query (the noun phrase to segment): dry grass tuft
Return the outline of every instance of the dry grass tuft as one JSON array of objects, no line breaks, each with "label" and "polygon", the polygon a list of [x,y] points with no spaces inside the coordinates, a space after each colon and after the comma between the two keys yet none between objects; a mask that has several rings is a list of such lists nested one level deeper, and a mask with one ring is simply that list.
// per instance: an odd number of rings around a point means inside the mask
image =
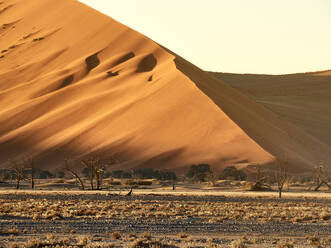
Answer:
[{"label": "dry grass tuft", "polygon": [[286,242],[282,241],[277,245],[277,248],[294,248],[294,245],[291,243]]},{"label": "dry grass tuft", "polygon": [[11,227],[13,228],[10,228],[6,230],[5,230],[1,228],[0,229],[0,234],[3,235],[17,235],[21,232],[18,231],[20,230],[15,227]]},{"label": "dry grass tuft", "polygon": [[[162,200],[155,203],[145,204],[140,200],[129,202],[125,200],[115,200],[99,201],[85,200],[81,202],[66,200],[61,203],[61,207],[56,200],[15,200],[0,199],[0,204],[2,208],[0,212],[0,217],[4,215],[8,216],[28,218],[35,220],[49,219],[50,220],[72,218],[76,219],[83,218],[131,218],[135,219],[146,218],[150,218],[152,222],[160,219],[177,220],[184,219],[188,217],[195,218],[199,218],[211,223],[216,223],[227,220],[234,221],[252,221],[260,223],[270,222],[293,223],[317,223],[327,224],[331,221],[330,212],[326,204],[315,202],[302,202],[299,207],[295,202],[277,202],[277,204],[272,201],[263,203],[250,201],[248,202],[233,202],[221,203],[217,202],[201,203],[192,202],[185,204],[176,201],[171,203],[170,208],[168,201]],[[71,230],[65,230],[66,233]]]},{"label": "dry grass tuft", "polygon": [[10,234],[17,235],[19,234],[19,229],[18,229],[16,227],[8,229],[8,233]]},{"label": "dry grass tuft", "polygon": [[117,240],[121,238],[121,236],[120,232],[114,232],[111,234],[111,237],[113,240]]},{"label": "dry grass tuft", "polygon": [[81,236],[77,237],[77,245],[81,246],[85,246],[87,245],[89,241],[91,241],[88,236],[84,235],[85,236]]},{"label": "dry grass tuft", "polygon": [[241,239],[237,239],[239,240],[235,240],[231,243],[231,247],[234,248],[246,248],[247,246],[245,245],[243,240]]},{"label": "dry grass tuft", "polygon": [[132,243],[130,247],[133,248],[176,248],[177,246],[165,244],[160,241],[155,241],[144,239],[137,239]]},{"label": "dry grass tuft", "polygon": [[142,234],[142,237],[148,240],[151,240],[152,236],[151,233],[145,232]]},{"label": "dry grass tuft", "polygon": [[189,235],[185,233],[180,233],[178,236],[180,237],[178,238],[185,239],[189,237]]},{"label": "dry grass tuft", "polygon": [[50,247],[48,248],[55,247],[74,247],[81,248],[85,247],[90,248],[111,248],[115,247],[114,244],[110,243],[103,242],[101,243],[93,243],[91,239],[86,236],[81,236],[76,238],[78,239],[64,237],[60,238],[61,237],[55,237],[55,236],[51,234],[44,237],[42,237],[34,238],[24,243],[23,242],[19,243],[12,243],[11,246],[5,245],[7,246],[1,246],[1,244],[0,243],[0,247],[6,247],[25,248],[35,248]]},{"label": "dry grass tuft", "polygon": [[320,238],[316,236],[312,236],[308,235],[309,236],[306,236],[307,241],[308,239],[309,244],[314,245],[319,245],[320,243]]}]

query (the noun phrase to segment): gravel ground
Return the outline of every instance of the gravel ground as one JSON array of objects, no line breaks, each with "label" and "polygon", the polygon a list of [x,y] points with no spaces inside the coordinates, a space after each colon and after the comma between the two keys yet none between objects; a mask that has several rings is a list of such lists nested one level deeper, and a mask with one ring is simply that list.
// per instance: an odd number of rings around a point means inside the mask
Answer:
[{"label": "gravel ground", "polygon": [[193,234],[199,234],[203,233],[210,234],[223,234],[240,235],[252,233],[262,235],[297,236],[312,234],[320,236],[331,235],[331,225],[319,225],[318,223],[308,224],[273,223],[253,223],[238,221],[225,221],[218,223],[205,223],[198,219],[192,219],[173,221],[168,221],[163,219],[151,221],[142,219],[137,220],[133,219],[89,219],[69,219],[57,221],[48,220],[36,221],[29,219],[1,217],[0,222],[0,227],[7,227],[9,226],[18,228],[22,233],[24,229],[29,233],[36,232],[41,234],[70,232],[71,230],[75,230],[77,234],[104,234],[107,230],[111,232],[118,231],[122,233],[141,233],[145,232],[170,235],[183,232]]},{"label": "gravel ground", "polygon": [[[4,215],[0,217],[0,228],[11,226],[15,226],[22,232],[25,228],[29,232],[34,230],[38,233],[59,233],[73,229],[78,233],[84,234],[89,233],[98,234],[103,233],[107,230],[112,231],[119,231],[123,233],[131,233],[148,232],[162,234],[167,234],[183,232],[202,234],[201,233],[215,234],[220,233],[245,234],[254,233],[268,235],[274,234],[291,236],[308,234],[327,235],[331,235],[331,227],[330,222],[321,224],[317,223],[296,223],[298,224],[271,222],[261,223],[250,221],[233,221],[227,220],[214,223],[208,223],[206,219],[194,218],[181,219],[177,220],[138,218],[127,218],[123,219],[109,218],[67,218],[59,220],[33,220],[17,216],[8,216]],[[296,198],[286,199],[279,199],[243,197],[205,196],[195,196],[155,195],[151,194],[145,195],[121,196],[108,194],[83,194],[79,195],[61,194],[55,194],[1,194],[0,199],[21,201],[20,200],[34,199],[37,200],[66,201],[73,200],[78,202],[84,200],[112,201],[116,200],[121,201],[131,201],[140,200],[146,205],[154,204],[160,201],[174,201],[182,203],[199,204],[199,202],[248,202],[261,203],[273,201],[276,204],[280,202],[294,202],[298,204],[305,202],[314,202],[331,205],[331,199],[320,198],[308,199]]]},{"label": "gravel ground", "polygon": [[4,193],[0,194],[0,199],[17,200],[23,200],[32,199],[39,200],[43,199],[50,200],[61,200],[59,201],[68,200],[99,200],[103,201],[112,200],[123,200],[127,201],[144,200],[150,203],[161,201],[182,201],[183,203],[188,202],[249,202],[262,203],[271,201],[276,203],[280,202],[284,202],[305,203],[303,202],[316,203],[331,204],[331,193],[329,198],[308,198],[310,197],[302,198],[287,198],[286,196],[280,199],[279,198],[263,197],[249,197],[251,196],[243,197],[235,197],[207,195],[203,195],[203,193],[200,195],[186,195],[142,194],[134,194],[130,197],[125,195],[111,194],[100,193],[90,194],[74,194],[66,193],[56,194],[53,192],[50,194],[36,194],[24,193],[23,191],[18,194],[11,193],[7,194]]}]

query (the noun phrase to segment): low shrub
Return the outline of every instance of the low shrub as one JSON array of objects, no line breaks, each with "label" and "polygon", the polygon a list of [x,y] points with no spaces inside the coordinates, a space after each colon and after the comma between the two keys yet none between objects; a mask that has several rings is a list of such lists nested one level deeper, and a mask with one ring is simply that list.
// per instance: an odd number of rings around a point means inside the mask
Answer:
[{"label": "low shrub", "polygon": [[138,185],[143,186],[148,186],[152,185],[153,182],[150,180],[124,180],[122,183],[123,185],[136,186]]},{"label": "low shrub", "polygon": [[110,177],[120,179],[128,179],[132,178],[132,174],[129,172],[121,170],[115,170],[117,171],[112,171],[108,173],[107,173],[106,177]]},{"label": "low shrub", "polygon": [[219,179],[223,179],[222,180],[226,179],[230,179],[243,181],[247,179],[247,175],[242,171],[237,169],[236,167],[232,166],[228,166],[222,171],[219,177]]},{"label": "low shrub", "polygon": [[200,164],[198,165],[192,165],[186,175],[186,177],[195,181],[199,181],[204,182],[206,181],[209,175],[213,173],[209,164]]}]

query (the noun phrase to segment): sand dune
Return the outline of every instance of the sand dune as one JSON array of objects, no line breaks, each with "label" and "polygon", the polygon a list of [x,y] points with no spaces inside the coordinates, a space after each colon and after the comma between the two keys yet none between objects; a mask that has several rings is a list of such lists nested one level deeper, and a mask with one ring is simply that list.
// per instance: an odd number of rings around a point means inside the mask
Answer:
[{"label": "sand dune", "polygon": [[91,151],[101,151],[105,154],[117,153],[120,163],[113,168],[152,167],[180,170],[194,163],[211,163],[217,170],[231,164],[242,166],[254,163],[269,164],[279,154],[287,152],[292,170],[302,171],[308,169],[319,160],[329,162],[330,148],[289,122],[279,119],[277,115],[179,57],[141,34],[74,0],[4,0],[0,7],[0,54],[0,165],[5,166],[8,158],[29,154],[37,158],[38,166],[51,169],[61,168],[64,157],[79,157]]},{"label": "sand dune", "polygon": [[331,148],[331,76],[330,71],[322,71],[322,72],[282,75],[268,75],[240,74],[218,73],[214,74],[219,78],[230,84],[234,88],[239,90],[278,115],[283,119],[300,128]]},{"label": "sand dune", "polygon": [[322,71],[316,72],[306,73],[306,74],[318,76],[331,76],[331,70],[325,70],[327,71]]}]

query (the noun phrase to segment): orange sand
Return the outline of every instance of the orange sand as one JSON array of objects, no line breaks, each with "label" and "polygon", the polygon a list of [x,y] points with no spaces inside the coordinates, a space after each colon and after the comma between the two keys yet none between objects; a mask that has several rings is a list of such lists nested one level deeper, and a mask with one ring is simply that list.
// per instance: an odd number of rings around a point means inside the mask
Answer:
[{"label": "orange sand", "polygon": [[306,170],[319,159],[330,163],[330,148],[307,134],[219,80],[201,70],[144,36],[106,16],[74,0],[3,0],[0,7],[0,56],[0,165],[5,166],[7,159],[27,154],[37,157],[38,165],[47,168],[61,168],[65,157],[79,157],[91,151],[102,151],[106,154],[116,153],[121,163],[113,168],[152,167],[159,168],[182,169],[194,163],[209,163],[218,169],[231,164],[241,166],[253,163],[267,164],[286,150],[293,169]]}]

